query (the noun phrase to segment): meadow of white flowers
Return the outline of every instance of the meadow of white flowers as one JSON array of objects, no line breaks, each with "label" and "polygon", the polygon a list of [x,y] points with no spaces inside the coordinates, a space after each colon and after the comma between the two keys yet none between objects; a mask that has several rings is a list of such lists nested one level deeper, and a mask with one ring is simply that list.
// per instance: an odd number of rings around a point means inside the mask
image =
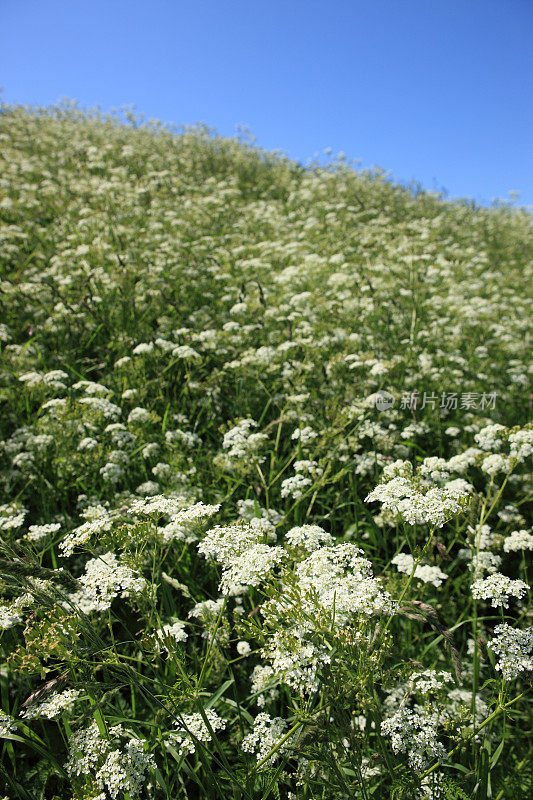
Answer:
[{"label": "meadow of white flowers", "polygon": [[530,341],[533,236],[530,213],[502,204],[489,209],[394,185],[381,170],[356,171],[343,159],[306,168],[241,140],[221,138],[205,127],[173,132],[161,124],[82,111],[68,104],[50,110],[2,106],[0,116],[0,401],[0,556],[1,734],[0,793],[10,800],[227,800],[488,800],[521,800],[533,794],[531,689],[533,638],[530,603],[532,407]]}]

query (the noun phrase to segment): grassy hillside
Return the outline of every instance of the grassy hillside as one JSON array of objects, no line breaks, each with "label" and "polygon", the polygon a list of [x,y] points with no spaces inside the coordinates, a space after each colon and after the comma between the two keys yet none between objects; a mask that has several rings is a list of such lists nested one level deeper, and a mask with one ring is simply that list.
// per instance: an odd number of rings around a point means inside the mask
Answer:
[{"label": "grassy hillside", "polygon": [[2,752],[0,785],[8,798],[165,798],[341,800],[345,798],[522,798],[532,790],[530,688],[533,647],[527,571],[533,540],[527,521],[531,497],[531,347],[533,236],[531,216],[524,209],[478,207],[395,185],[380,171],[356,171],[344,161],[310,168],[200,127],[175,133],[158,123],[142,124],[69,109],[1,108],[0,119],[0,401],[0,513]]}]

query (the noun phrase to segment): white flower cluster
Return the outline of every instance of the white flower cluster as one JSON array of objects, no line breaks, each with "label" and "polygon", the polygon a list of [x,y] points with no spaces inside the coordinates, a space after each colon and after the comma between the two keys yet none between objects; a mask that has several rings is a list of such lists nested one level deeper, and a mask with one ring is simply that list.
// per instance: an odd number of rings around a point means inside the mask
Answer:
[{"label": "white flower cluster", "polygon": [[91,410],[101,415],[106,419],[117,420],[121,415],[121,408],[105,398],[89,396],[91,397],[81,397],[78,402],[86,406]]},{"label": "white flower cluster", "polygon": [[171,517],[171,522],[178,524],[191,523],[212,516],[220,510],[220,504],[214,505],[210,505],[199,502],[188,508],[181,510]]},{"label": "white flower cluster", "polygon": [[251,691],[252,695],[257,695],[256,700],[257,705],[262,708],[266,705],[267,700],[272,700],[276,699],[279,693],[277,687],[278,680],[275,676],[273,667],[269,665],[256,665],[253,670],[251,676]]},{"label": "white flower cluster", "polygon": [[51,524],[35,525],[30,525],[27,532],[26,537],[29,541],[38,542],[50,535],[59,531],[61,527],[61,523],[49,523]]},{"label": "white flower cluster", "polygon": [[286,554],[283,548],[257,543],[258,531],[249,523],[243,523],[239,525],[227,526],[216,526],[207,532],[204,538],[198,546],[198,550],[203,556],[213,558],[222,565],[223,571],[220,589],[224,595],[238,595],[246,591],[248,587],[256,586],[263,581],[274,567],[282,561]]},{"label": "white flower cluster", "polygon": [[19,610],[15,607],[0,605],[0,630],[6,630],[23,621],[23,618]]},{"label": "white flower cluster", "polygon": [[491,600],[491,604],[493,608],[501,607],[508,608],[509,604],[509,598],[512,597],[519,599],[525,595],[529,587],[526,583],[520,580],[513,580],[500,573],[495,573],[486,578],[477,580],[471,585],[473,599],[478,599]]},{"label": "white flower cluster", "polygon": [[[124,564],[120,564],[115,554],[110,551],[100,556],[89,560],[85,566],[85,572],[79,579],[85,598],[85,608],[96,611],[108,610],[113,600],[118,595],[124,597],[141,592],[147,585],[143,577],[135,575],[134,571]],[[78,599],[77,594],[70,596],[75,603]]]},{"label": "white flower cluster", "polygon": [[60,543],[59,547],[64,557],[71,556],[75,548],[86,543],[95,535],[111,529],[113,520],[112,516],[103,506],[98,506],[87,510],[84,515],[90,514],[91,518],[76,528]]},{"label": "white flower cluster", "polygon": [[[251,459],[256,459],[258,451],[267,438],[266,434],[260,433],[252,433],[251,430],[257,427],[257,423],[251,419],[244,419],[239,422],[234,427],[227,431],[223,438],[222,447],[225,452],[220,461],[230,470],[240,462],[247,462]],[[259,459],[260,462],[264,459]]]},{"label": "white flower cluster", "polygon": [[181,621],[177,621],[172,624],[168,623],[163,625],[161,629],[158,629],[155,633],[156,637],[163,648],[169,652],[168,643],[168,639],[178,642],[183,642],[189,637],[185,629],[185,623]]},{"label": "white flower cluster", "polygon": [[500,424],[492,424],[480,430],[474,437],[475,440],[479,445],[482,450],[496,452],[500,450],[507,433],[507,428]]},{"label": "white flower cluster", "polygon": [[509,435],[510,452],[510,456],[519,462],[523,462],[533,454],[533,426],[525,427],[518,431]]},{"label": "white flower cluster", "polygon": [[28,512],[27,509],[21,507],[15,504],[6,504],[1,506],[0,507],[0,530],[6,531],[16,529],[23,525],[26,516]]},{"label": "white flower cluster", "polygon": [[494,668],[502,673],[503,677],[508,681],[518,676],[521,671],[533,671],[533,627],[524,630],[516,629],[507,624],[503,623],[494,628],[495,637],[489,641],[487,646],[500,658]]},{"label": "white flower cluster", "polygon": [[533,534],[525,530],[521,530],[517,531],[513,531],[504,541],[503,548],[505,552],[514,552],[522,550],[533,550]]},{"label": "white flower cluster", "polygon": [[488,455],[484,458],[481,464],[481,470],[492,476],[496,475],[499,472],[510,472],[512,469],[512,462],[510,458],[501,454],[497,453]]},{"label": "white flower cluster", "polygon": [[40,717],[44,717],[48,719],[53,719],[59,716],[65,711],[70,712],[76,700],[82,692],[76,690],[70,689],[63,692],[52,694],[48,699],[28,708],[21,716],[27,719],[32,719]]},{"label": "white flower cluster", "polygon": [[135,407],[129,412],[128,417],[128,424],[133,424],[142,425],[150,421],[150,412],[146,409],[142,407]]},{"label": "white flower cluster", "polygon": [[[180,755],[195,754],[198,741],[205,743],[211,741],[211,735],[203,719],[201,714],[196,712],[191,714],[183,715],[180,720],[175,720],[174,725],[180,727],[180,730],[171,733],[172,738],[177,740],[179,746],[178,751]],[[205,714],[213,732],[225,729],[227,723],[215,712],[210,709],[206,709]]]},{"label": "white flower cluster", "polygon": [[381,501],[384,509],[398,515],[411,525],[418,524],[429,524],[438,527],[442,527],[446,521],[464,509],[471,489],[470,484],[460,478],[447,483],[442,487],[427,488],[416,484],[413,479],[404,475],[398,475],[378,485],[366,498],[366,502]]},{"label": "white flower cluster", "polygon": [[273,764],[288,748],[291,743],[287,740],[280,745],[274,754],[267,758],[273,749],[278,746],[286,731],[287,727],[287,723],[280,717],[272,718],[266,712],[261,712],[255,718],[252,732],[245,736],[241,744],[242,749],[246,752],[256,753],[257,762],[261,762],[265,759],[267,764]]},{"label": "white flower cluster", "polygon": [[313,480],[300,473],[296,473],[295,475],[283,480],[281,484],[281,497],[284,498],[291,497],[296,500],[301,498],[308,487],[313,485]]},{"label": "white flower cluster", "polygon": [[[113,749],[110,741],[101,736],[97,725],[95,721],[88,727],[71,735],[69,742],[69,758],[65,768],[70,777],[85,775],[94,779],[96,786],[102,793],[99,797],[106,797],[106,790],[113,800],[123,793],[132,798],[140,797],[142,788],[147,778],[147,773],[156,767],[154,756],[145,752],[143,740],[131,738],[120,748]],[[126,736],[120,725],[113,727],[110,732],[116,738]]]},{"label": "white flower cluster", "polygon": [[251,650],[250,644],[246,640],[242,640],[237,643],[236,648],[238,654],[244,657],[250,654]]},{"label": "white flower cluster", "polygon": [[11,733],[16,730],[16,724],[14,718],[7,714],[2,710],[0,708],[0,738],[6,737]]},{"label": "white flower cluster", "polygon": [[[278,682],[283,683],[292,688],[300,694],[309,694],[317,690],[320,684],[320,668],[331,663],[331,652],[324,643],[317,644],[312,641],[315,626],[311,622],[295,625],[286,629],[276,630],[263,650],[263,654],[271,663],[272,675]],[[254,671],[254,689],[258,678]],[[263,706],[264,702],[258,700],[258,704]],[[267,673],[262,677],[267,678]]]},{"label": "white flower cluster", "polygon": [[329,546],[334,544],[334,539],[331,535],[318,525],[309,525],[305,525],[297,526],[290,529],[285,536],[285,541],[294,547],[298,547],[309,553],[310,553],[324,546]]},{"label": "white flower cluster", "polygon": [[[441,587],[442,583],[448,577],[438,566],[434,566],[418,564],[414,572],[414,578],[426,583],[431,583],[437,587]],[[410,575],[413,571],[415,562],[413,556],[407,553],[399,553],[392,559],[391,563],[395,565],[399,572]]]},{"label": "white flower cluster", "polygon": [[431,692],[439,691],[446,688],[447,685],[453,684],[453,680],[452,676],[449,672],[437,671],[433,669],[429,669],[418,673],[413,673],[410,677],[409,681],[413,690],[418,693],[425,695]]},{"label": "white flower cluster", "polygon": [[129,506],[127,511],[135,517],[149,517],[154,516],[158,517],[165,515],[173,516],[183,510],[183,503],[180,497],[166,497],[162,493],[142,500],[134,500]]},{"label": "white flower cluster", "polygon": [[291,440],[298,440],[302,444],[306,444],[310,442],[317,437],[318,434],[310,427],[308,426],[303,428],[296,428],[293,432],[291,436]]},{"label": "white flower cluster", "polygon": [[412,768],[418,773],[423,772],[428,765],[429,759],[441,760],[445,758],[446,751],[442,743],[438,739],[437,729],[439,722],[439,716],[437,712],[421,714],[415,711],[406,708],[402,708],[393,715],[381,723],[381,732],[391,737],[392,748],[395,753],[406,753]]},{"label": "white flower cluster", "polygon": [[502,561],[500,556],[489,551],[481,551],[472,553],[471,551],[467,551],[471,559],[469,567],[473,574],[474,579],[478,579],[482,577],[484,573],[492,574],[497,573]]},{"label": "white flower cluster", "polygon": [[319,608],[326,611],[335,611],[335,623],[342,626],[355,612],[370,615],[377,613],[395,613],[396,605],[391,599],[389,593],[382,590],[379,581],[373,577],[371,563],[361,556],[362,552],[354,543],[344,543],[336,546],[322,547],[298,564],[296,571],[298,586],[304,598],[304,607],[311,613],[316,612],[316,602]]}]

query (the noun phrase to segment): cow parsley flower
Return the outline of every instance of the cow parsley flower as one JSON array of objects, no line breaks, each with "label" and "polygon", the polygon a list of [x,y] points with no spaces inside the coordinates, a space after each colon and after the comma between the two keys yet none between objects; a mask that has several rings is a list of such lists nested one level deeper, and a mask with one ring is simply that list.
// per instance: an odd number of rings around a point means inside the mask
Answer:
[{"label": "cow parsley flower", "polygon": [[70,689],[59,693],[55,693],[45,700],[35,705],[29,707],[21,716],[27,719],[32,719],[40,717],[44,717],[48,719],[53,719],[59,716],[65,711],[70,712],[75,702],[81,693],[81,691]]},{"label": "cow parsley flower", "polygon": [[131,798],[139,797],[148,772],[156,768],[156,764],[153,756],[145,752],[143,740],[131,739],[120,749],[111,751],[95,776],[96,781],[99,789],[106,789],[114,800],[122,793]]},{"label": "cow parsley flower", "polygon": [[298,547],[310,553],[324,546],[333,545],[335,540],[331,535],[318,525],[302,525],[291,528],[285,536],[285,541],[294,547]]},{"label": "cow parsley flower", "polygon": [[533,550],[533,535],[525,530],[521,530],[517,531],[513,531],[504,541],[503,548],[505,552],[514,552],[522,550]]},{"label": "cow parsley flower", "polygon": [[[448,576],[437,566],[417,564],[413,577],[425,583],[431,583],[436,587],[440,587],[442,583]],[[391,563],[397,567],[398,571],[409,575],[412,573],[415,562],[411,554],[405,553],[399,553],[392,559]]]},{"label": "cow parsley flower", "polygon": [[398,475],[380,484],[366,497],[365,501],[369,502],[377,500],[381,501],[384,509],[399,515],[410,524],[429,524],[438,527],[442,527],[446,521],[461,511],[465,507],[471,488],[470,484],[461,479],[449,482],[442,487],[436,487],[428,488],[417,485],[411,478],[404,475]]},{"label": "cow parsley flower", "polygon": [[296,500],[302,497],[306,488],[313,485],[313,480],[310,478],[305,476],[300,473],[298,473],[282,481],[280,493],[282,498],[291,497]]},{"label": "cow parsley flower", "polygon": [[[180,755],[195,754],[198,741],[205,743],[211,741],[211,735],[200,713],[193,713],[191,714],[183,715],[180,720],[175,720],[174,725],[180,727],[180,730],[171,733],[172,738],[176,740],[179,746],[178,751]],[[227,723],[215,712],[210,709],[206,709],[205,714],[214,733],[215,731],[225,729]]]},{"label": "cow parsley flower", "polygon": [[506,427],[500,424],[492,424],[479,431],[474,437],[475,440],[483,450],[496,452],[500,450],[504,440],[504,436],[507,432]]},{"label": "cow parsley flower", "polygon": [[117,557],[111,551],[98,557],[89,560],[85,567],[85,572],[79,579],[84,591],[94,610],[101,611],[108,609],[116,596],[126,597],[141,592],[147,585],[144,578],[135,574],[133,570],[118,561]]},{"label": "cow parsley flower", "polygon": [[523,462],[533,454],[533,427],[528,428],[524,428],[516,432],[509,435],[510,451],[510,456],[519,462]]},{"label": "cow parsley flower", "polygon": [[381,723],[381,733],[390,736],[394,753],[406,753],[412,768],[418,773],[423,772],[429,763],[429,759],[443,760],[446,756],[446,751],[443,744],[438,739],[437,729],[439,722],[439,716],[437,712],[421,714],[406,708],[402,708],[393,715]]},{"label": "cow parsley flower", "polygon": [[6,630],[23,621],[23,618],[19,611],[12,607],[3,605],[0,605],[0,630]]},{"label": "cow parsley flower", "polygon": [[4,712],[5,711],[0,710],[0,738],[3,738],[7,736],[12,732],[16,730],[16,724],[14,718]]},{"label": "cow parsley flower", "polygon": [[[270,715],[264,712],[260,712],[255,719],[252,732],[245,736],[241,744],[242,749],[246,752],[255,753],[258,762],[263,761],[279,743],[283,737],[288,727],[286,722],[281,717],[271,718]],[[265,763],[272,764],[288,749],[290,743],[287,739],[278,749]]]},{"label": "cow parsley flower", "polygon": [[509,598],[512,597],[519,599],[525,595],[529,587],[526,583],[520,580],[512,580],[500,573],[495,573],[486,578],[477,580],[472,585],[472,596],[476,599],[480,599],[491,600],[491,604],[493,608],[501,607],[508,608],[509,604]]},{"label": "cow parsley flower", "polygon": [[504,622],[494,628],[495,637],[488,642],[487,647],[493,651],[499,657],[499,661],[495,664],[495,669],[502,672],[503,677],[508,681],[518,676],[521,671],[533,671],[533,627],[522,630],[514,628]]},{"label": "cow parsley flower", "polygon": [[27,532],[26,537],[29,541],[38,542],[44,539],[51,534],[57,533],[61,527],[61,523],[49,523],[51,524],[35,525],[30,525]]},{"label": "cow parsley flower", "polygon": [[[100,533],[111,530],[112,524],[112,516],[103,506],[91,507],[94,512],[86,522],[74,529],[72,533],[66,536],[64,540],[59,544],[59,548],[65,557],[71,556],[75,548],[83,545],[90,541],[92,537]],[[87,510],[85,516],[91,511]]]},{"label": "cow parsley flower", "polygon": [[181,621],[177,621],[172,624],[168,623],[163,625],[162,628],[156,631],[156,636],[163,646],[168,652],[167,640],[169,639],[178,642],[183,642],[189,637],[185,629],[185,623]]}]

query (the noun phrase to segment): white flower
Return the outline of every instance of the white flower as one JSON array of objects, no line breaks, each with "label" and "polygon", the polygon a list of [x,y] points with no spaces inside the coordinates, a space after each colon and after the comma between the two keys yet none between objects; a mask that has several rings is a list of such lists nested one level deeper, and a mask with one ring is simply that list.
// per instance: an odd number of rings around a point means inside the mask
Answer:
[{"label": "white flower", "polygon": [[499,434],[504,434],[508,431],[502,424],[493,424],[484,428],[475,434],[474,438],[481,448],[486,451],[498,451],[503,443],[503,437]]},{"label": "white flower", "polygon": [[6,630],[23,621],[22,615],[14,608],[8,606],[0,605],[0,630]]},{"label": "white flower", "polygon": [[504,623],[499,625],[494,629],[495,637],[488,642],[487,647],[500,657],[495,669],[501,671],[504,678],[509,681],[518,676],[519,672],[533,670],[533,628],[521,630],[512,628],[509,624]]},{"label": "white flower", "polygon": [[516,458],[520,463],[533,454],[533,427],[520,430],[509,435],[510,451],[511,458]]},{"label": "white flower", "polygon": [[317,525],[301,525],[290,529],[285,536],[285,541],[295,547],[300,547],[309,553],[323,546],[329,545],[333,545],[335,540],[332,536]]},{"label": "white flower", "polygon": [[313,484],[313,480],[298,473],[297,474],[282,481],[281,486],[281,498],[291,497],[294,499],[298,499],[302,497],[305,489]]},{"label": "white flower", "polygon": [[30,525],[26,537],[30,541],[40,541],[50,534],[56,533],[61,527],[61,523],[49,523],[51,524],[35,525]]},{"label": "white flower", "polygon": [[307,426],[301,429],[299,428],[295,429],[291,436],[291,440],[299,440],[301,444],[305,444],[311,441],[316,438],[318,434],[311,428]]},{"label": "white flower", "polygon": [[505,552],[513,552],[521,550],[533,550],[533,535],[525,530],[513,531],[504,541],[503,548]]},{"label": "white flower", "polygon": [[75,548],[87,543],[94,536],[100,533],[110,530],[112,525],[112,517],[104,507],[100,506],[95,509],[95,516],[91,519],[79,526],[60,543],[59,548],[65,557],[72,555]]},{"label": "white flower", "polygon": [[491,600],[491,604],[493,608],[501,607],[508,608],[509,602],[509,597],[514,597],[518,599],[525,595],[529,587],[526,583],[520,580],[512,580],[500,573],[495,573],[486,578],[475,581],[472,585],[472,596],[476,599],[482,599]]},{"label": "white flower", "polygon": [[133,570],[119,562],[115,554],[109,552],[101,556],[89,560],[85,567],[85,572],[79,579],[87,598],[95,611],[107,610],[116,596],[126,597],[140,592],[147,586],[144,578],[136,575]]},{"label": "white flower", "polygon": [[403,752],[407,753],[412,768],[420,774],[427,766],[430,759],[445,759],[446,751],[442,743],[438,741],[437,729],[439,721],[438,713],[427,713],[421,714],[406,708],[402,708],[393,715],[381,723],[381,732],[391,737],[392,748],[395,753]]},{"label": "white flower", "polygon": [[[417,564],[413,577],[425,583],[431,583],[437,587],[441,587],[442,583],[448,576],[437,566]],[[412,572],[415,564],[413,557],[407,553],[399,553],[392,559],[391,563],[397,567],[398,571],[410,575]]]},{"label": "white flower", "polygon": [[[253,731],[244,738],[241,744],[242,749],[246,752],[256,753],[257,762],[262,762],[279,743],[285,733],[288,725],[281,717],[271,718],[269,714],[261,711],[254,720]],[[279,747],[273,755],[269,757],[265,763],[272,764],[286,751],[290,743],[288,739]]]},{"label": "white flower", "polygon": [[246,656],[251,652],[251,648],[248,642],[246,641],[239,641],[236,646],[237,652],[242,656]]},{"label": "white flower", "polygon": [[134,347],[132,351],[132,355],[143,355],[152,353],[154,349],[154,345],[152,341],[147,343],[141,343]]},{"label": "white flower", "polygon": [[16,724],[14,718],[4,712],[5,711],[0,710],[0,739],[7,736],[16,729]]},{"label": "white flower", "polygon": [[490,475],[494,475],[500,472],[510,472],[512,468],[512,464],[511,459],[500,454],[491,454],[484,458],[481,464],[481,469]]},{"label": "white flower", "polygon": [[469,484],[461,479],[447,483],[442,487],[435,487],[427,489],[420,488],[409,478],[400,475],[377,486],[366,498],[366,502],[377,500],[381,501],[384,509],[389,510],[399,515],[410,524],[430,524],[441,528],[446,521],[464,509],[471,488]]},{"label": "white flower", "polygon": [[40,717],[44,717],[48,719],[53,719],[59,716],[65,711],[70,712],[76,700],[82,692],[76,690],[70,689],[60,693],[55,693],[45,700],[33,706],[30,706],[21,716],[27,719],[32,719]]},{"label": "white flower", "polygon": [[[193,713],[182,716],[173,723],[180,728],[177,732],[172,732],[171,736],[176,739],[179,745],[178,751],[180,755],[186,755],[195,753],[198,741],[205,743],[211,741],[211,735],[200,713]],[[215,712],[210,709],[205,709],[205,714],[213,731],[221,730],[225,728],[227,723]]]},{"label": "white flower", "polygon": [[140,407],[136,407],[130,411],[127,422],[130,424],[144,424],[150,420],[150,413],[147,409]]},{"label": "white flower", "polygon": [[172,624],[167,623],[163,625],[162,628],[155,632],[156,637],[163,643],[164,649],[169,650],[165,640],[170,639],[176,642],[181,642],[186,641],[188,635],[185,629],[185,623],[181,621],[177,621]]}]

